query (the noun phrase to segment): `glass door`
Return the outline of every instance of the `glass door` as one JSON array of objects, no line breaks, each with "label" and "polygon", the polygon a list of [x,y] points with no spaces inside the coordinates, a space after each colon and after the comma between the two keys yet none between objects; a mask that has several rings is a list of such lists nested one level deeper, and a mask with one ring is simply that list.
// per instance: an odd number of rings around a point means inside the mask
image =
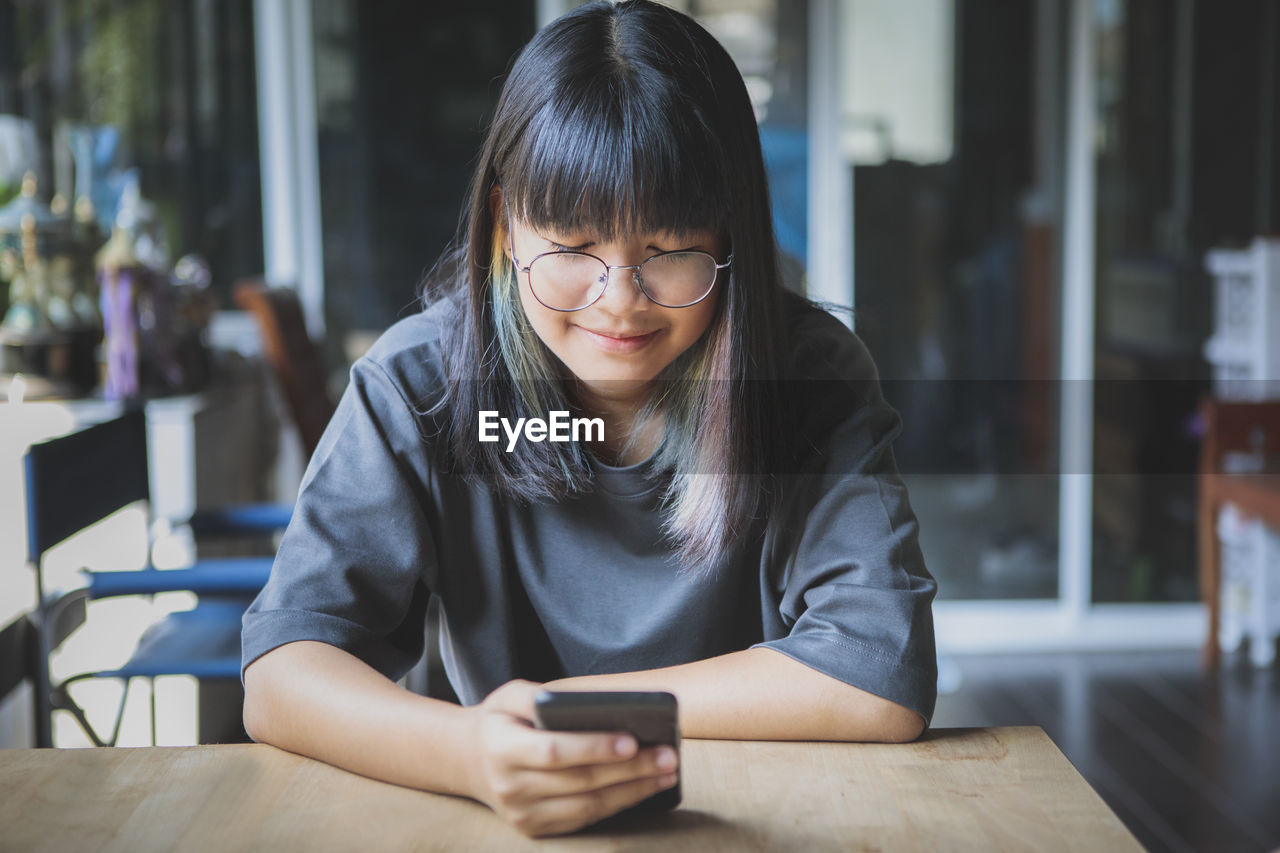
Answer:
[{"label": "glass door", "polygon": [[847,8],[841,35],[847,48],[843,144],[854,173],[855,327],[879,364],[886,395],[903,416],[904,430],[894,449],[921,523],[921,543],[943,600],[1056,599],[1059,588],[1058,545],[1059,252],[1061,228],[1062,9],[1060,4],[915,0],[909,3],[852,3]]},{"label": "glass door", "polygon": [[1199,448],[1197,404],[1211,390],[1202,347],[1212,331],[1214,286],[1203,266],[1206,252],[1217,247],[1243,247],[1255,236],[1274,232],[1277,215],[1273,118],[1280,110],[1280,90],[1274,54],[1280,31],[1275,4],[1262,0],[1234,3],[1229,13],[1219,5],[1188,0],[1093,0],[1096,53],[1096,297],[1092,599],[1099,603],[1193,602],[1198,600],[1195,520],[1196,470]]}]

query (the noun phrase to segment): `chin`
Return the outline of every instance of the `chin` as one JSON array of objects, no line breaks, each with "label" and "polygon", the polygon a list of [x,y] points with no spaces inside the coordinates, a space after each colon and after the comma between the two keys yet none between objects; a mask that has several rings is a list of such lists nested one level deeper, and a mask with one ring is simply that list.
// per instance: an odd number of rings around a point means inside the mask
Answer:
[{"label": "chin", "polygon": [[586,372],[581,373],[574,371],[575,375],[581,383],[594,392],[612,397],[624,397],[642,392],[652,381],[657,372],[651,374],[647,372],[643,375],[639,375],[612,373]]},{"label": "chin", "polygon": [[581,380],[586,382],[635,383],[642,384],[654,380],[671,360],[651,357],[638,358],[634,355],[619,355],[589,351],[572,353],[571,359],[562,359],[571,372]]}]

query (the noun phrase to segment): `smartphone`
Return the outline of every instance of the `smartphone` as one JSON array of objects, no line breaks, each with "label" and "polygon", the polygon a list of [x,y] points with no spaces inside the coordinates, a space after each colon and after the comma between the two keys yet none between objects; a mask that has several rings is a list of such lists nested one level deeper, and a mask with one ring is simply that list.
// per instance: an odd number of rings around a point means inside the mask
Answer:
[{"label": "smartphone", "polygon": [[[641,748],[669,744],[679,755],[680,737],[676,696],[660,691],[625,692],[621,691],[584,692],[543,690],[535,698],[537,727],[549,730],[599,732],[626,732],[632,734]],[[677,784],[652,796],[622,813],[653,812],[674,809],[681,802],[681,784],[678,778]]]}]

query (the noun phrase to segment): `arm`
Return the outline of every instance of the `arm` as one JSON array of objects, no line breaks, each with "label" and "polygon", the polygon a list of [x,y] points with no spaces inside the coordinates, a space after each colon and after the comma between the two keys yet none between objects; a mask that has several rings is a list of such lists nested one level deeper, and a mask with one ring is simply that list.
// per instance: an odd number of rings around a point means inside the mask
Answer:
[{"label": "arm", "polygon": [[422,386],[423,380],[403,377],[373,359],[362,359],[352,368],[352,379],[308,467],[293,517],[279,548],[269,581],[245,615],[242,639],[246,730],[256,739],[373,778],[413,788],[474,797],[529,836],[572,832],[675,784],[676,754],[666,746],[641,750],[632,736],[538,731],[531,724],[537,684],[508,682],[477,705],[464,708],[411,694],[393,683],[421,655],[427,601],[436,579],[436,547],[424,509],[431,462],[422,440],[422,426],[404,388]]},{"label": "arm", "polygon": [[640,750],[632,736],[539,731],[531,727],[534,697],[539,686],[529,682],[512,682],[495,691],[479,706],[461,707],[407,692],[347,652],[323,643],[300,641],[281,646],[257,659],[245,670],[245,728],[254,739],[373,778],[408,787],[478,799],[529,836],[571,832],[617,812],[675,784],[676,753],[666,747]]},{"label": "arm", "polygon": [[789,396],[786,407],[796,418],[797,465],[777,480],[782,491],[765,537],[764,642],[742,651],[662,669],[557,680],[551,689],[661,689],[674,693],[680,702],[682,731],[690,737],[904,742],[921,736],[936,698],[936,660],[930,604],[937,587],[925,568],[917,537],[918,527],[890,447],[901,430],[901,418],[884,400],[873,361],[860,340],[827,314],[811,311],[793,331],[796,347],[784,386]]},{"label": "arm", "polygon": [[926,723],[919,714],[893,702],[837,680],[769,648],[758,647],[686,664],[647,671],[562,679],[545,685],[548,690],[666,690],[676,695],[680,705],[681,729],[685,736],[696,738],[905,742],[919,737]]},{"label": "arm", "polygon": [[794,473],[778,478],[779,497],[764,536],[764,640],[746,651],[670,671],[689,692],[690,725],[718,736],[894,741],[914,740],[925,730],[936,700],[936,660],[931,603],[936,590],[919,546],[918,525],[891,449],[902,428],[901,417],[884,400],[873,361],[860,340],[831,317],[817,311],[795,329],[797,348],[785,387],[796,419],[798,457]]},{"label": "arm", "polygon": [[407,692],[353,656],[333,646],[317,642],[295,642],[280,647],[254,661],[244,672],[245,695],[244,722],[246,731],[254,739],[370,777],[417,789],[472,796],[465,742],[469,736],[467,714],[459,706]]}]

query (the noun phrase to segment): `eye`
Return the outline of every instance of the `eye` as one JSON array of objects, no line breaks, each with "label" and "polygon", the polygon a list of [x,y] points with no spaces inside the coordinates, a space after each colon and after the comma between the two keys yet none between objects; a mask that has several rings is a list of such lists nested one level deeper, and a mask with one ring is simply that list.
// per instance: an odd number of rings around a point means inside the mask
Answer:
[{"label": "eye", "polygon": [[587,239],[577,245],[572,245],[556,241],[546,234],[537,235],[549,246],[551,251],[560,252],[579,252],[584,251],[594,244],[593,240]]}]

